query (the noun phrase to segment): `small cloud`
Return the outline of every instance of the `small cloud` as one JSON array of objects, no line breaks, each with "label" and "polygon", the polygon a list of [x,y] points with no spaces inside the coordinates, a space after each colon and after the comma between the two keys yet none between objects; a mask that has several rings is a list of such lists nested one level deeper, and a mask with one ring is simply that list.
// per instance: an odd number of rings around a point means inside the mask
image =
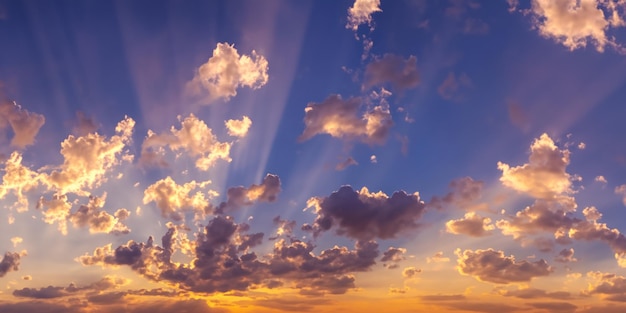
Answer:
[{"label": "small cloud", "polygon": [[450,258],[444,256],[443,252],[442,251],[438,251],[431,257],[427,257],[427,263],[445,263],[450,261]]},{"label": "small cloud", "polygon": [[482,217],[474,212],[467,212],[463,218],[446,222],[446,232],[454,234],[462,234],[473,237],[480,237],[490,235],[495,228],[495,226],[491,223],[491,219],[486,217]]},{"label": "small cloud", "polygon": [[578,149],[580,150],[584,150],[586,148],[586,144],[584,142],[580,142],[577,146]]},{"label": "small cloud", "polygon": [[10,145],[19,148],[25,148],[26,146],[33,145],[36,137],[40,129],[45,123],[45,119],[43,115],[30,112],[24,109],[14,101],[12,102],[0,99],[0,135],[4,136],[7,128],[10,128],[13,133],[13,138],[12,136]]},{"label": "small cloud", "polygon": [[17,247],[17,245],[23,242],[23,238],[19,237],[13,237],[10,239],[13,245],[13,247]]},{"label": "small cloud", "polygon": [[565,263],[576,262],[577,260],[574,256],[574,250],[575,249],[572,248],[568,249],[564,249],[559,252],[559,254],[555,257],[555,261],[561,263]]},{"label": "small cloud", "polygon": [[602,184],[607,184],[608,182],[604,176],[600,175],[595,177],[594,181]]},{"label": "small cloud", "polygon": [[367,24],[373,30],[372,23],[372,14],[376,12],[383,12],[380,8],[380,0],[355,0],[354,4],[348,10],[348,21],[345,28],[357,31],[358,27],[363,24]]},{"label": "small cloud", "polygon": [[406,279],[410,279],[416,277],[417,275],[417,274],[421,273],[422,270],[414,267],[405,267],[402,273],[404,278]]},{"label": "small cloud", "polygon": [[228,130],[228,135],[236,137],[245,137],[247,134],[252,122],[250,118],[244,115],[241,120],[230,119],[224,122]]},{"label": "small cloud", "polygon": [[370,161],[372,164],[376,164],[377,163],[377,159],[376,155],[371,155],[370,157]]},{"label": "small cloud", "polygon": [[335,168],[336,170],[341,171],[345,169],[350,166],[357,165],[359,164],[351,157],[349,157],[345,160],[337,164]]},{"label": "small cloud", "polygon": [[209,60],[198,68],[193,79],[187,83],[187,93],[191,96],[198,99],[206,105],[220,99],[227,101],[232,97],[236,96],[238,87],[248,87],[252,89],[258,89],[265,85],[269,79],[268,70],[268,62],[264,57],[253,50],[250,55],[240,55],[233,45],[226,43],[218,43]]}]

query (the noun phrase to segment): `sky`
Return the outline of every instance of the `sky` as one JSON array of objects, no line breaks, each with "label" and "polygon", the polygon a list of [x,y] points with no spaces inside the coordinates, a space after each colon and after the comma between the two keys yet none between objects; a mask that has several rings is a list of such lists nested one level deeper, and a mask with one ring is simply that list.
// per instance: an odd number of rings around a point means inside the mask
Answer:
[{"label": "sky", "polygon": [[626,0],[479,0],[193,1],[36,1],[0,0],[0,312],[131,312],[392,312],[537,312],[578,313],[626,311],[626,145]]}]

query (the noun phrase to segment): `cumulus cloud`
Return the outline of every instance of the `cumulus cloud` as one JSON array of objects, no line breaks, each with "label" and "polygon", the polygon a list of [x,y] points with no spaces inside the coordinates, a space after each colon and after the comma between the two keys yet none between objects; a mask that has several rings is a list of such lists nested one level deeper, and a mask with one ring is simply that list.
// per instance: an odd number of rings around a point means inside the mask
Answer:
[{"label": "cumulus cloud", "polygon": [[190,95],[199,98],[205,105],[220,99],[227,101],[232,97],[236,96],[238,88],[243,87],[248,87],[252,89],[258,89],[265,85],[269,79],[268,70],[268,62],[264,56],[258,54],[253,50],[250,55],[240,55],[233,45],[226,43],[218,43],[209,60],[198,68],[193,79],[187,83],[187,90]]},{"label": "cumulus cloud", "polygon": [[237,224],[229,217],[219,215],[210,220],[207,226],[197,233],[193,244],[192,259],[189,263],[172,262],[172,255],[177,252],[179,239],[175,235],[175,229],[171,227],[163,237],[161,246],[156,245],[151,237],[144,243],[138,243],[132,240],[114,249],[111,244],[96,249],[92,255],[86,254],[76,259],[84,265],[98,265],[106,267],[129,266],[132,270],[149,279],[170,284],[184,290],[206,293],[242,291],[258,287],[273,288],[287,284],[305,295],[342,294],[355,287],[355,279],[352,273],[367,271],[371,269],[379,255],[377,243],[372,241],[357,241],[354,250],[339,246],[313,253],[314,244],[293,238],[276,240],[272,252],[261,257],[250,249],[262,243],[263,233],[248,233],[250,227],[246,224]]},{"label": "cumulus cloud", "polygon": [[245,137],[247,134],[249,129],[252,124],[251,119],[247,116],[243,116],[241,120],[230,119],[225,121],[225,125],[228,130],[228,135],[236,137]]},{"label": "cumulus cloud", "polygon": [[0,261],[0,278],[5,276],[7,273],[19,270],[20,260],[26,253],[25,251],[19,253],[15,252],[6,252],[3,257]]},{"label": "cumulus cloud", "polygon": [[570,201],[551,201],[537,200],[533,204],[518,212],[513,216],[507,219],[498,220],[495,225],[502,230],[503,234],[512,236],[515,238],[523,238],[528,235],[544,232],[550,232],[554,233],[556,238],[565,236],[570,228],[576,223],[581,221],[570,214],[576,209],[576,204],[571,198]]},{"label": "cumulus cloud", "polygon": [[416,87],[420,82],[417,66],[417,60],[415,56],[411,56],[406,60],[400,56],[392,54],[385,54],[382,58],[378,58],[369,63],[366,67],[364,75],[364,80],[363,89],[369,89],[376,86],[385,86],[390,84],[394,91],[402,91]]},{"label": "cumulus cloud", "polygon": [[544,133],[537,139],[533,143],[530,148],[529,162],[520,166],[512,167],[502,162],[498,162],[498,169],[502,171],[502,175],[500,180],[504,185],[520,192],[524,192],[535,198],[548,200],[556,198],[565,193],[571,193],[571,183],[572,177],[566,172],[566,168],[570,161],[570,153],[568,149],[560,150],[549,136]]},{"label": "cumulus cloud", "polygon": [[61,143],[61,151],[64,161],[58,170],[54,170],[49,174],[44,174],[42,180],[46,185],[61,194],[72,193],[85,196],[89,194],[85,189],[92,189],[97,187],[107,180],[106,174],[116,165],[123,160],[131,160],[133,156],[125,153],[125,149],[132,139],[132,133],[136,122],[132,119],[128,117],[118,123],[115,129],[116,134],[109,139],[96,133],[90,133],[84,136],[77,136],[71,135]]},{"label": "cumulus cloud", "polygon": [[403,191],[397,191],[390,197],[382,192],[372,193],[365,187],[358,191],[353,190],[351,186],[344,186],[327,197],[318,197],[310,198],[307,202],[307,207],[313,207],[317,216],[313,226],[317,233],[334,228],[338,234],[362,240],[377,238],[385,239],[394,238],[400,234],[418,227],[417,221],[423,214],[425,206],[418,193],[408,194]]},{"label": "cumulus cloud", "polygon": [[194,114],[190,114],[189,116],[183,119],[180,115],[178,118],[181,124],[180,130],[172,126],[169,132],[158,134],[150,130],[142,145],[142,149],[140,163],[147,165],[160,165],[165,166],[167,163],[163,160],[164,152],[164,146],[175,152],[186,152],[190,157],[195,158],[195,164],[196,168],[205,171],[214,166],[218,160],[231,161],[230,155],[231,143],[227,142],[220,142],[205,122],[197,118]]},{"label": "cumulus cloud", "polygon": [[594,46],[598,52],[603,52],[606,46],[612,47],[623,53],[625,49],[615,41],[614,37],[608,34],[609,30],[625,26],[624,17],[624,2],[619,0],[576,0],[532,0],[531,7],[528,12],[532,18],[533,27],[537,29],[540,35],[563,45],[571,51],[581,48],[585,48],[588,44]]},{"label": "cumulus cloud", "polygon": [[369,144],[383,144],[386,140],[390,129],[393,125],[392,119],[388,105],[379,105],[372,108],[366,108],[362,102],[361,98],[351,98],[344,100],[338,95],[331,95],[327,99],[320,103],[309,103],[305,109],[305,129],[298,139],[301,141],[309,140],[316,135],[327,134],[333,137],[343,139],[349,141],[359,141]]},{"label": "cumulus cloud", "polygon": [[458,261],[457,270],[464,275],[472,276],[481,281],[499,284],[507,284],[517,282],[526,282],[531,280],[536,277],[548,276],[553,271],[546,261],[542,259],[534,262],[524,260],[517,262],[514,256],[505,256],[502,251],[496,251],[492,249],[471,251],[469,250],[462,251],[457,248],[456,253],[458,257]]},{"label": "cumulus cloud", "polygon": [[22,154],[16,151],[14,151],[4,163],[4,174],[2,177],[2,183],[0,186],[0,199],[4,199],[7,194],[11,192],[15,195],[16,199],[12,207],[16,209],[19,212],[26,212],[29,208],[29,201],[26,193],[38,187],[41,182],[40,174],[32,170],[28,167],[22,164],[23,158]]},{"label": "cumulus cloud", "polygon": [[391,269],[397,268],[399,266],[398,263],[406,259],[405,255],[406,251],[406,249],[404,248],[400,248],[390,247],[383,253],[383,257],[381,258],[381,262],[386,262],[384,263],[383,263],[386,268]]},{"label": "cumulus cloud", "polygon": [[26,110],[14,102],[13,103],[0,99],[0,134],[5,137],[7,129],[10,128],[13,135],[10,144],[15,147],[22,148],[34,144],[36,135],[45,122],[44,116],[39,114],[33,113]]},{"label": "cumulus cloud", "polygon": [[162,217],[171,219],[175,221],[179,221],[183,219],[183,213],[187,211],[194,212],[197,216],[202,217],[212,211],[212,207],[209,202],[212,192],[198,190],[194,193],[193,191],[197,189],[204,189],[211,183],[210,181],[198,182],[193,180],[182,185],[177,184],[170,176],[156,182],[147,187],[144,191],[143,204],[154,202],[160,211]]},{"label": "cumulus cloud", "polygon": [[268,173],[260,184],[253,184],[248,187],[240,186],[232,187],[227,190],[227,201],[220,204],[216,212],[219,213],[223,213],[229,209],[236,209],[240,207],[253,204],[256,202],[274,202],[281,190],[281,185],[280,178],[276,175]]},{"label": "cumulus cloud", "polygon": [[90,196],[89,201],[87,205],[81,205],[77,211],[69,215],[69,219],[75,227],[88,227],[90,233],[103,233],[124,234],[128,234],[131,230],[120,221],[127,217],[129,213],[127,210],[118,210],[115,215],[112,215],[102,209],[105,203],[106,197],[106,192],[102,197]]},{"label": "cumulus cloud", "polygon": [[376,12],[383,12],[380,8],[380,0],[355,0],[354,4],[348,10],[348,21],[345,28],[357,31],[358,27],[363,24],[367,24],[372,29],[372,14]]},{"label": "cumulus cloud", "polygon": [[482,217],[474,212],[469,212],[465,214],[464,218],[453,220],[446,222],[446,231],[453,234],[462,234],[473,237],[480,237],[490,235],[495,228],[495,226],[491,223],[491,219],[486,217]]}]

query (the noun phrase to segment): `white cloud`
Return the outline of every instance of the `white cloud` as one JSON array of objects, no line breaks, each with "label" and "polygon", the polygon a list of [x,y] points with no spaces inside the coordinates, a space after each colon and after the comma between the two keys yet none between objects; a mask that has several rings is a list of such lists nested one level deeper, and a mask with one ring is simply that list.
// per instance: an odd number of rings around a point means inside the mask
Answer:
[{"label": "white cloud", "polygon": [[594,46],[598,52],[604,52],[606,45],[611,46],[623,52],[623,47],[616,42],[614,38],[607,34],[608,29],[624,26],[624,10],[626,2],[622,0],[533,0],[531,7],[528,11],[533,19],[533,26],[538,30],[540,35],[553,40],[572,51],[580,48],[584,48],[589,44]]},{"label": "white cloud", "polygon": [[626,206],[626,184],[622,184],[624,185],[617,186],[615,189],[615,193],[622,196],[623,198],[622,200],[624,205]]},{"label": "white cloud", "polygon": [[338,95],[332,95],[320,103],[309,103],[305,109],[305,116],[304,120],[306,127],[299,140],[304,141],[320,134],[327,134],[333,137],[343,139],[349,141],[356,140],[370,144],[382,144],[386,141],[389,131],[393,123],[388,106],[383,104],[369,109],[364,109],[360,98],[351,98],[344,100]]},{"label": "white cloud", "polygon": [[192,193],[194,189],[202,189],[212,182],[208,181],[202,182],[191,181],[179,186],[170,176],[158,181],[146,188],[144,192],[143,203],[147,204],[153,201],[160,210],[163,217],[178,221],[182,220],[184,211],[193,211],[197,216],[201,217],[210,212],[212,208],[208,200],[213,193],[197,191]]},{"label": "white cloud", "polygon": [[219,142],[211,129],[207,126],[205,122],[199,119],[195,115],[191,114],[183,120],[179,117],[181,124],[181,129],[176,129],[173,125],[169,132],[158,134],[149,129],[147,137],[142,144],[142,152],[140,162],[149,165],[161,165],[166,163],[162,159],[164,152],[163,147],[168,147],[173,151],[184,151],[196,159],[195,166],[199,169],[205,171],[214,166],[218,160],[231,161],[230,155],[231,143],[227,142]]},{"label": "white cloud", "polygon": [[552,139],[548,135],[544,133],[537,139],[532,144],[528,163],[520,166],[512,167],[502,162],[498,162],[498,168],[503,172],[500,180],[504,185],[518,191],[526,193],[535,198],[548,200],[555,199],[561,196],[565,193],[571,193],[571,177],[566,171],[566,167],[570,163],[569,150],[559,150]]},{"label": "white cloud", "polygon": [[230,119],[224,122],[228,130],[228,135],[236,137],[245,137],[247,134],[252,123],[251,119],[247,116],[243,116],[241,120]]},{"label": "white cloud", "polygon": [[211,58],[205,63],[198,68],[194,77],[191,81],[187,83],[187,90],[193,96],[198,98],[207,104],[219,99],[227,101],[232,97],[237,95],[237,89],[243,86],[255,89],[260,88],[266,84],[269,78],[268,71],[268,62],[264,57],[253,50],[250,55],[240,55],[233,45],[226,43],[218,43]]},{"label": "white cloud", "polygon": [[35,189],[40,183],[40,175],[22,164],[22,154],[18,152],[13,152],[5,162],[4,173],[0,187],[0,199],[4,199],[7,194],[11,191],[15,194],[16,200],[12,207],[16,209],[19,212],[26,212],[29,208],[29,203],[28,198],[25,193]]},{"label": "white cloud", "polygon": [[348,21],[345,27],[357,32],[358,27],[363,24],[367,24],[371,27],[372,18],[372,14],[376,12],[383,12],[380,8],[380,0],[355,0],[353,6],[348,9]]}]

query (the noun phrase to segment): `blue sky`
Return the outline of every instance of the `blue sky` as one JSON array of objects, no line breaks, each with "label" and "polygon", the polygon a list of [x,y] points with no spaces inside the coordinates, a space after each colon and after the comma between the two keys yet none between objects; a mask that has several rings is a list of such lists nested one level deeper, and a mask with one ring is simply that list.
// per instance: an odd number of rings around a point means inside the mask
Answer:
[{"label": "blue sky", "polygon": [[626,240],[622,234],[626,192],[625,106],[626,92],[626,4],[623,0],[393,1],[6,1],[0,1],[0,152],[2,163],[0,194],[0,287],[0,311],[19,312],[46,308],[53,312],[133,312],[188,309],[197,312],[275,312],[301,310],[366,312],[384,307],[394,313],[416,310],[451,312],[487,312],[525,310],[533,312],[621,312],[625,297]]}]

